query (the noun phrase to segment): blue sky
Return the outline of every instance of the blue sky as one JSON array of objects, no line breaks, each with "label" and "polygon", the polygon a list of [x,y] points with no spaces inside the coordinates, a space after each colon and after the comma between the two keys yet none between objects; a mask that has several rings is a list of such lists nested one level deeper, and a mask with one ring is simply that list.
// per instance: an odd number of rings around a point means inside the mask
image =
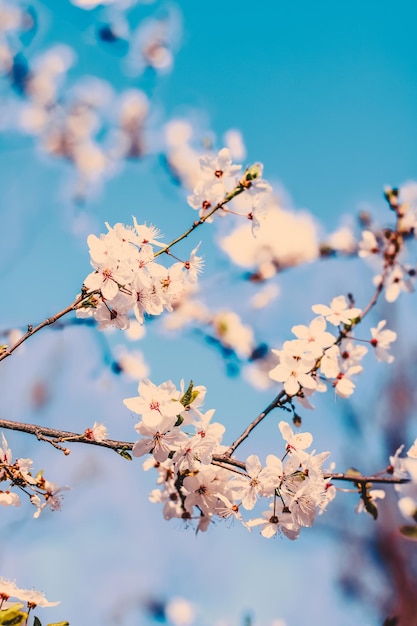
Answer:
[{"label": "blue sky", "polygon": [[[201,135],[210,134],[221,149],[223,133],[232,127],[241,130],[247,149],[247,162],[263,161],[267,180],[285,188],[295,209],[309,209],[328,233],[346,216],[367,207],[388,223],[381,188],[416,178],[417,48],[414,35],[417,10],[411,2],[274,2],[257,5],[249,1],[156,3],[135,8],[129,13],[131,26],[147,15],[162,15],[170,5],[181,28],[171,73],[161,76],[127,77],[119,50],[95,40],[96,25],[114,14],[101,9],[86,12],[63,0],[58,4],[52,0],[33,3],[39,18],[38,33],[24,53],[31,58],[52,44],[63,42],[75,49],[79,61],[69,74],[69,86],[87,73],[109,81],[116,91],[133,86],[144,89],[150,98],[152,127],[156,132],[170,117],[192,118]],[[2,511],[0,572],[23,586],[36,586],[63,605],[48,612],[44,622],[67,618],[72,625],[88,623],[118,624],[147,623],[135,610],[139,597],[181,595],[200,606],[199,625],[240,624],[245,611],[252,611],[260,626],[270,625],[275,617],[285,619],[288,626],[310,623],[379,624],[371,607],[347,601],[335,581],[342,556],[326,523],[305,532],[295,544],[279,539],[268,542],[253,532],[220,525],[199,537],[163,520],[159,508],[146,500],[154,481],[138,467],[111,456],[107,452],[75,449],[68,460],[11,432],[8,436],[16,456],[32,455],[48,476],[75,487],[65,498],[64,511],[33,521],[28,510]],[[71,201],[71,166],[45,156],[32,140],[15,131],[14,122],[0,132],[0,186],[2,233],[2,328],[35,322],[69,305],[90,269],[86,234],[103,232],[103,222],[130,222],[132,216],[158,225],[168,238],[177,236],[196,216],[185,201],[185,191],[173,186],[157,155],[126,165],[80,206]],[[82,430],[94,419],[108,423],[111,437],[133,439],[132,420],[120,401],[136,392],[135,382],[113,376],[102,362],[101,342],[89,329],[68,328],[61,332],[45,331],[26,345],[25,351],[2,364],[1,413],[5,417]],[[216,407],[216,415],[233,435],[241,421],[253,417],[270,401],[270,394],[255,392],[240,378],[227,378],[221,358],[196,335],[174,340],[158,334],[152,323],[142,345],[156,382],[193,378],[208,387],[206,408]],[[283,342],[292,324],[307,322],[311,304],[328,301],[341,282],[363,294],[361,266],[336,262],[297,269],[278,278],[283,294],[264,331],[269,342]],[[329,398],[318,403],[320,410],[304,424],[318,439],[318,450],[334,446],[338,465],[345,463],[346,431],[334,424],[342,405]],[[201,239],[206,259],[208,292],[214,303],[228,297],[229,286],[218,278],[223,272],[238,277],[213,241],[217,226],[195,235],[192,247]],[[31,391],[38,380],[47,384],[50,401],[38,412],[31,404]],[[259,452],[266,455],[268,441],[275,436],[277,418],[259,434]],[[357,518],[350,506],[349,519],[366,535],[373,520]],[[2,95],[8,111],[19,100],[2,80]],[[119,621],[108,618],[120,600],[129,607]],[[372,401],[372,390],[363,383],[358,402]],[[82,216],[87,226],[74,236],[74,218]],[[236,282],[229,294],[242,289],[246,299],[252,287]],[[113,334],[108,341],[111,348],[123,341]],[[375,449],[375,462],[381,462],[381,450]],[[380,367],[373,380],[387,375]]]}]

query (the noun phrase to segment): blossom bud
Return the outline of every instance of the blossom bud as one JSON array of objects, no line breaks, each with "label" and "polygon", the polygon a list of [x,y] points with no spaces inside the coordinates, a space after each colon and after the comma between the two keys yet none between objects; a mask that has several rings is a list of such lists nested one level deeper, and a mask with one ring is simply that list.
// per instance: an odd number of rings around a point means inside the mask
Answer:
[{"label": "blossom bud", "polygon": [[262,176],[262,166],[260,163],[256,163],[251,166],[245,171],[245,181],[249,181],[253,180]]}]

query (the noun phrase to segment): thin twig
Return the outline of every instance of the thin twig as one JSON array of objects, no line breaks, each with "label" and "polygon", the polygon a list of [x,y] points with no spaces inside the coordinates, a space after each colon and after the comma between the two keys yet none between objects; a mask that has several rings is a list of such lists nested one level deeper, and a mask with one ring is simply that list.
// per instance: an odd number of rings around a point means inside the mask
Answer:
[{"label": "thin twig", "polygon": [[169,254],[170,248],[172,247],[184,239],[190,234],[198,227],[205,223],[212,215],[220,209],[231,200],[245,190],[245,187],[239,183],[233,190],[227,193],[224,199],[220,202],[206,215],[198,220],[193,222],[192,226],[180,236],[173,240],[167,245],[154,254],[154,258],[156,258],[164,253]]},{"label": "thin twig", "polygon": [[129,442],[106,439],[103,441],[97,441],[83,434],[60,430],[32,424],[11,421],[9,420],[0,419],[0,428],[24,432],[36,436],[38,440],[47,441],[53,445],[68,441],[76,443],[83,443],[112,449],[116,451],[120,449],[131,450],[134,444]]},{"label": "thin twig", "polygon": [[[84,300],[97,292],[83,293],[70,305],[60,312],[46,319],[37,326],[28,325],[27,331],[14,345],[0,353],[0,362],[8,357],[23,343],[30,337],[43,328],[53,324],[59,319],[68,313],[76,309]],[[235,197],[244,191],[246,187],[241,181],[237,186],[231,191],[226,194],[224,199],[219,203],[205,216],[194,222],[192,226],[181,235],[172,241],[166,246],[153,255],[156,258],[164,253],[170,254],[170,248],[185,238],[199,226],[203,224],[217,211]]]},{"label": "thin twig", "polygon": [[405,484],[411,482],[411,479],[407,478],[384,477],[378,476],[362,476],[358,477],[353,475],[341,473],[325,473],[324,476],[325,479],[334,480],[347,481],[361,484],[370,483],[393,484]]},{"label": "thin twig", "polygon": [[[86,294],[84,293],[77,298],[74,302],[58,313],[46,319],[42,322],[36,326],[29,325],[26,333],[12,346],[3,351],[0,355],[0,362],[9,356],[23,343],[30,337],[43,328],[50,325],[55,323],[59,319],[68,313],[74,310],[79,306],[82,301],[86,299]],[[90,292],[87,297],[91,296]]]},{"label": "thin twig", "polygon": [[259,423],[275,408],[279,407],[283,398],[287,395],[285,391],[281,391],[273,401],[265,408],[263,412],[258,415],[247,427],[244,431],[227,450],[224,456],[229,458],[237,448],[250,434]]}]

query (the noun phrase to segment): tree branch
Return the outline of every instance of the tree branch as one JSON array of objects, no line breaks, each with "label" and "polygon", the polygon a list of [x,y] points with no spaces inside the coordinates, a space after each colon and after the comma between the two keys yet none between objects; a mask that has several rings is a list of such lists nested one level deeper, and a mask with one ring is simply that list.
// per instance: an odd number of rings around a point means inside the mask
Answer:
[{"label": "tree branch", "polygon": [[107,439],[103,441],[97,441],[83,434],[60,430],[32,424],[11,421],[9,420],[0,419],[0,428],[22,432],[36,436],[38,440],[47,441],[53,445],[65,442],[83,443],[108,448],[115,450],[124,449],[128,450],[132,449],[134,444],[130,442],[119,441]]},{"label": "tree branch", "polygon": [[[79,443],[87,444],[114,450],[118,452],[121,450],[131,450],[134,444],[130,442],[106,439],[102,441],[97,441],[83,434],[60,430],[32,424],[16,422],[9,420],[0,419],[0,428],[22,432],[36,436],[38,440],[46,441],[61,450],[68,454],[65,448],[61,448],[58,444],[66,442]],[[341,473],[324,473],[323,477],[327,480],[345,481],[362,484],[367,483],[392,484],[404,484],[412,481],[408,478],[404,478],[373,476],[359,476]],[[246,467],[245,463],[237,459],[231,457],[229,452],[235,444],[232,445],[225,454],[217,455],[213,455],[212,460],[213,464],[224,468],[233,471],[232,467],[236,467],[240,470],[246,471]],[[272,404],[257,418],[260,421],[261,416],[265,417],[268,412],[274,408],[273,404],[277,402],[276,398]],[[252,429],[256,426],[252,426],[256,420],[251,424]]]},{"label": "tree branch", "polygon": [[219,203],[206,215],[198,220],[193,222],[192,226],[180,236],[173,240],[167,245],[156,253],[154,255],[154,259],[161,255],[165,253],[169,254],[169,249],[184,239],[190,234],[198,227],[205,223],[212,215],[220,209],[231,200],[245,190],[245,186],[240,182],[232,191],[228,192],[223,200]]},{"label": "tree branch", "polygon": [[[9,356],[23,343],[30,337],[43,328],[55,323],[59,319],[68,313],[76,309],[86,298],[86,294],[84,293],[79,296],[74,302],[58,313],[46,319],[35,327],[28,325],[28,330],[14,345],[0,353],[0,362]],[[87,297],[89,297],[93,294],[89,293]]]},{"label": "tree branch", "polygon": [[231,456],[233,453],[250,434],[256,427],[273,409],[278,407],[282,405],[281,400],[288,395],[282,390],[271,403],[265,408],[263,412],[258,415],[247,427],[241,435],[232,444],[228,449],[224,455],[226,458]]}]

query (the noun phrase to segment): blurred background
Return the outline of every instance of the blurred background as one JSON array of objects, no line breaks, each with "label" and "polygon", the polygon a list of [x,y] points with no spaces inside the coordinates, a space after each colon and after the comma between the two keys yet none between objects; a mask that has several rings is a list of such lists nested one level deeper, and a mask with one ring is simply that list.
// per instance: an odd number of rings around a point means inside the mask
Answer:
[{"label": "blurred background", "polygon": [[[373,293],[373,269],[356,257],[360,217],[383,227],[394,223],[382,195],[384,185],[403,186],[411,202],[416,202],[417,82],[416,10],[410,2],[283,2],[255,5],[247,0],[211,3],[116,0],[98,4],[93,0],[13,2],[0,1],[0,79],[1,343],[7,343],[12,328],[24,330],[71,304],[90,270],[87,235],[106,232],[105,223],[153,223],[168,242],[186,230],[198,215],[186,202],[196,180],[199,154],[229,146],[236,162],[246,165],[261,161],[281,214],[269,247],[254,250],[232,214],[201,227],[175,250],[184,259],[198,243],[206,264],[198,293],[190,295],[189,307],[146,322],[136,336],[117,331],[104,333],[71,317],[38,333],[0,365],[0,417],[80,432],[97,421],[105,423],[112,439],[135,441],[134,418],[121,401],[136,394],[138,379],[149,376],[153,382],[191,380],[208,388],[204,409],[216,408],[215,419],[226,425],[225,443],[231,443],[277,394],[265,373],[271,348],[280,348],[295,324],[308,324],[314,315],[310,307],[351,291],[357,306],[364,307]],[[69,486],[60,512],[45,511],[36,521],[28,501],[20,509],[4,508],[0,521],[0,574],[23,587],[36,587],[61,605],[36,612],[44,623],[67,619],[71,625],[98,624],[113,626],[165,623],[177,626],[295,626],[318,623],[380,625],[389,617],[401,614],[404,626],[415,626],[416,547],[395,533],[400,521],[394,490],[388,490],[377,521],[356,512],[357,494],[340,494],[312,529],[304,529],[296,543],[280,537],[269,540],[227,521],[197,535],[178,520],[164,521],[160,507],[147,501],[156,476],[142,470],[142,459],[129,462],[109,451],[73,444],[69,458],[27,435],[5,432],[14,457],[31,457],[47,478]],[[377,363],[369,353],[352,399],[341,399],[330,392],[315,399],[315,412],[300,408],[304,430],[312,432],[316,451],[330,450],[338,472],[354,466],[365,474],[383,470],[400,443],[410,447],[417,435],[415,419],[416,336],[414,295],[404,294],[391,306],[382,299],[357,334],[365,338],[381,318],[398,333],[393,366]],[[240,449],[238,456],[280,454],[283,447],[276,423],[288,415],[273,412]],[[242,347],[220,332],[222,316],[236,311],[250,338]]]}]

